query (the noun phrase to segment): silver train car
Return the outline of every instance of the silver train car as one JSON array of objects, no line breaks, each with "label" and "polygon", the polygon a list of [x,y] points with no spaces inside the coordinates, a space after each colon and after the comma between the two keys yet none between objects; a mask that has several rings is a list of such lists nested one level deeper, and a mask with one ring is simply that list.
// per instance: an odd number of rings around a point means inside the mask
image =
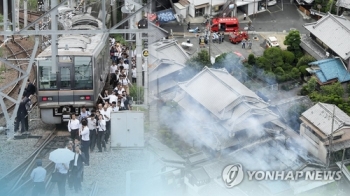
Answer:
[{"label": "silver train car", "polygon": [[[98,100],[98,95],[103,90],[109,71],[110,60],[109,57],[109,39],[108,34],[94,34],[92,35],[64,35],[58,38],[58,53],[56,62],[52,62],[52,57],[51,47],[45,48],[37,57],[37,91],[38,106],[40,109],[41,120],[45,123],[50,124],[60,124],[69,120],[71,113],[79,114],[81,106],[85,106],[90,111]],[[102,28],[102,22],[88,14],[74,16],[71,20],[71,29],[93,30]],[[57,72],[52,74],[52,66],[57,65]]]}]

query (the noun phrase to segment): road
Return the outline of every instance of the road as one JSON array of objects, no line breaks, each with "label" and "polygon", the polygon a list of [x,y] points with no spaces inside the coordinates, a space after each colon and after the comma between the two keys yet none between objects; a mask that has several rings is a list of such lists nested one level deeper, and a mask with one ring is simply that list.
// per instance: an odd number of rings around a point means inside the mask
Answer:
[{"label": "road", "polygon": [[[283,11],[280,3],[274,6],[268,7],[268,11],[256,14],[255,16],[250,16],[252,23],[255,28],[255,31],[260,32],[281,32],[285,31],[287,32],[291,30],[291,29],[295,29],[299,30],[302,34],[306,34],[307,30],[303,26],[303,24],[313,22],[315,21],[312,19],[304,19],[302,15],[297,11],[297,5],[288,3],[283,3]],[[177,23],[170,23],[160,26],[170,32],[170,28],[174,32],[187,32],[187,24],[181,25]],[[193,28],[198,27],[203,27],[203,25],[199,23],[192,23],[191,26]],[[240,20],[241,28],[245,28],[246,24]],[[242,15],[238,10],[238,16]]]}]

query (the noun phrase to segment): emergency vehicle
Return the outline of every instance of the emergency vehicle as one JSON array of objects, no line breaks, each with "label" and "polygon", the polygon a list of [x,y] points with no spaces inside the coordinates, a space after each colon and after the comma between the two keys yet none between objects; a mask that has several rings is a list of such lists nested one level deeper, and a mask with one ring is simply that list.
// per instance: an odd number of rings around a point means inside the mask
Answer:
[{"label": "emergency vehicle", "polygon": [[229,39],[231,43],[235,44],[240,42],[245,39],[246,40],[248,40],[249,37],[247,32],[245,31],[238,31],[236,32],[231,32],[229,35]]},{"label": "emergency vehicle", "polygon": [[214,18],[212,19],[211,28],[211,32],[230,32],[234,32],[239,30],[239,22],[237,18],[233,17],[227,17],[225,18]]}]

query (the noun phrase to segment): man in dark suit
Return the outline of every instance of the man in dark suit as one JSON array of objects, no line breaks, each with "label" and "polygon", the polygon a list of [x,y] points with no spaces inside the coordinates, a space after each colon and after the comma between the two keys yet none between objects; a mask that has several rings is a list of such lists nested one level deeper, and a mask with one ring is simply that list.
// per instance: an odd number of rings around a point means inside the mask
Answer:
[{"label": "man in dark suit", "polygon": [[76,145],[75,148],[75,154],[74,159],[70,162],[70,166],[69,168],[71,169],[70,173],[71,175],[74,188],[77,193],[80,191],[81,191],[81,184],[83,177],[83,172],[85,157],[84,153],[81,150],[79,145]]},{"label": "man in dark suit", "polygon": [[27,81],[26,96],[29,97],[30,95],[34,95],[36,92],[36,88],[34,84],[30,82],[29,78]]},{"label": "man in dark suit", "polygon": [[20,135],[20,133],[18,131],[19,127],[19,123],[21,123],[21,133],[27,132],[28,130],[28,114],[27,110],[26,105],[30,100],[31,96],[27,97],[26,97],[24,93],[22,97],[22,102],[21,100],[17,113],[17,115],[15,125],[15,135]]}]

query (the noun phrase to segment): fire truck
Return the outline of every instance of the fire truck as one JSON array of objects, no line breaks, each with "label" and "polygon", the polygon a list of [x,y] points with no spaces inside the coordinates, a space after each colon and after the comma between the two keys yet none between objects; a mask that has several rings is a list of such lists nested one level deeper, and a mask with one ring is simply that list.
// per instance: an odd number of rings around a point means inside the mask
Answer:
[{"label": "fire truck", "polygon": [[229,39],[231,43],[236,44],[240,42],[245,39],[246,40],[248,40],[249,37],[247,32],[245,31],[238,31],[236,32],[231,32],[229,35]]},{"label": "fire truck", "polygon": [[233,17],[228,17],[224,18],[214,18],[212,19],[211,28],[211,32],[234,32],[239,30],[239,22],[237,18]]}]

